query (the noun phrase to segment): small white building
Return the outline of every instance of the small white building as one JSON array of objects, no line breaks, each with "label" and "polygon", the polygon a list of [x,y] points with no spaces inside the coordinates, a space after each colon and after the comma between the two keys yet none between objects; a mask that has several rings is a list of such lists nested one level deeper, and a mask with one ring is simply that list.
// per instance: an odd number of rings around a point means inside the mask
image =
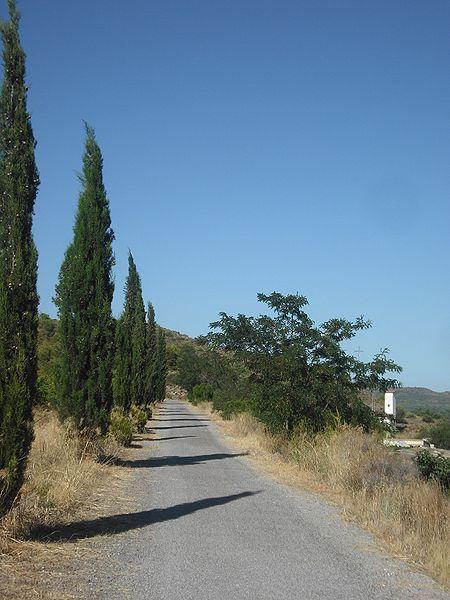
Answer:
[{"label": "small white building", "polygon": [[396,419],[396,401],[394,392],[386,392],[385,395],[385,414],[392,419]]}]

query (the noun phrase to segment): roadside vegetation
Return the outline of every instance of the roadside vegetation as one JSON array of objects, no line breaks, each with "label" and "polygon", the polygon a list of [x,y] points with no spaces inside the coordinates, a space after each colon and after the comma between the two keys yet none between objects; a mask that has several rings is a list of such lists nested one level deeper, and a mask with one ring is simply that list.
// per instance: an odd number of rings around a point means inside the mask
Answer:
[{"label": "roadside vegetation", "polygon": [[376,536],[386,550],[424,570],[444,585],[450,585],[450,564],[448,550],[450,509],[448,498],[435,478],[431,477],[428,482],[418,474],[418,470],[410,457],[381,445],[378,434],[367,433],[361,428],[342,424],[314,435],[300,429],[291,435],[281,432],[273,433],[249,412],[234,412],[226,420],[221,412],[214,411],[213,402],[194,401],[194,405],[201,411],[211,415],[240,450],[248,452],[257,467],[270,476],[286,484],[321,493],[343,509],[344,516],[357,522]]},{"label": "roadside vegetation", "polygon": [[369,324],[360,318],[353,323],[342,319],[334,319],[317,327],[305,312],[306,298],[275,294],[258,296],[269,306],[269,313],[256,318],[240,315],[235,318],[221,313],[220,320],[212,324],[212,332],[191,345],[185,345],[179,350],[176,383],[187,390],[189,400],[196,406],[211,413],[243,450],[249,451],[261,467],[277,478],[324,493],[344,508],[345,514],[376,534],[391,551],[423,568],[441,582],[448,583],[450,572],[448,553],[449,511],[448,489],[450,460],[423,450],[416,459],[381,444],[386,432],[378,417],[363,400],[369,390],[384,390],[395,386],[397,382],[388,373],[399,373],[400,369],[383,350],[368,363],[362,363],[346,353],[340,345]]},{"label": "roadside vegetation", "polygon": [[436,412],[429,409],[419,409],[414,412],[406,411],[401,405],[397,411],[397,423],[400,430],[399,436],[411,438],[425,438],[432,444],[437,447],[443,449],[450,450],[450,416],[448,413]]}]

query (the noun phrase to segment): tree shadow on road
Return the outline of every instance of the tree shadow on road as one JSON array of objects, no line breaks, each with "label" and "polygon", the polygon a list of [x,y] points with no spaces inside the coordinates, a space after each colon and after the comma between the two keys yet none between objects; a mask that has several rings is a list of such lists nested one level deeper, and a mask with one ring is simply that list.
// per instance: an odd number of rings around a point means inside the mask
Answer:
[{"label": "tree shadow on road", "polygon": [[185,436],[170,436],[162,438],[154,438],[150,440],[152,441],[159,442],[169,440],[183,439],[190,438],[195,438],[196,436],[191,435],[187,435]]},{"label": "tree shadow on road", "polygon": [[184,425],[164,426],[155,426],[150,428],[153,430],[160,430],[173,429],[186,428],[203,427],[207,427],[207,425],[205,424],[199,424],[197,425]]},{"label": "tree shadow on road", "polygon": [[153,457],[137,460],[122,460],[118,459],[115,464],[131,468],[151,468],[169,466],[182,466],[202,464],[209,461],[240,457],[241,456],[245,456],[249,453],[230,454],[228,453],[215,453],[213,454],[209,454],[193,456],[177,456]]},{"label": "tree shadow on road", "polygon": [[203,421],[207,421],[211,420],[207,418],[173,418],[169,417],[171,418],[157,418],[158,423],[159,422],[166,422],[171,421],[169,422],[178,421],[190,421],[199,422]]},{"label": "tree shadow on road", "polygon": [[39,527],[32,530],[30,535],[31,539],[38,539],[50,542],[74,541],[106,534],[111,535],[141,528],[154,524],[177,519],[207,508],[224,505],[230,502],[258,494],[261,491],[247,491],[225,496],[207,498],[200,500],[178,504],[168,508],[147,510],[134,513],[126,513],[97,518],[92,520],[83,520],[69,524],[57,524],[52,527]]}]

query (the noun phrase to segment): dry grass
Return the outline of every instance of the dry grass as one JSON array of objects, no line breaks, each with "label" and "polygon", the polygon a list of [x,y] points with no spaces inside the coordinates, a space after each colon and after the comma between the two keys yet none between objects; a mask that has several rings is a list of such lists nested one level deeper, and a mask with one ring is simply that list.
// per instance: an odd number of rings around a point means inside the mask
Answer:
[{"label": "dry grass", "polygon": [[34,597],[39,598],[70,598],[61,591],[55,592],[43,589],[46,571],[63,564],[70,551],[66,546],[29,541],[29,533],[38,527],[69,522],[73,519],[93,514],[104,507],[105,497],[111,494],[111,487],[118,486],[125,472],[111,464],[113,457],[119,457],[122,450],[111,438],[100,445],[92,440],[82,439],[68,426],[61,425],[53,411],[39,410],[35,416],[35,438],[28,460],[25,482],[13,509],[0,522],[0,598]]},{"label": "dry grass", "polygon": [[[345,426],[312,439],[300,431],[290,440],[282,436],[271,436],[261,424],[249,414],[239,414],[229,421],[221,420],[215,412],[212,417],[242,449],[248,451],[261,469],[279,480],[294,486],[305,487],[321,492],[343,507],[345,516],[356,521],[376,535],[390,552],[420,567],[441,583],[449,585],[450,574],[449,547],[449,527],[450,505],[438,486],[427,483],[419,478],[411,458],[381,445],[375,436],[365,434],[360,430]],[[211,404],[203,403],[197,408],[211,414]]]}]

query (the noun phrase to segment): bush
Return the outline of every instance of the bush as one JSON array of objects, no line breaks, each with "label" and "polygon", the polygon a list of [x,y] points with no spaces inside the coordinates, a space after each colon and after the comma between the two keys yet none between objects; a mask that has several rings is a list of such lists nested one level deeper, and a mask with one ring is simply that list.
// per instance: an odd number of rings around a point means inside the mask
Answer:
[{"label": "bush", "polygon": [[396,416],[396,421],[400,423],[405,423],[406,416],[406,412],[404,408],[400,406],[397,407]]},{"label": "bush", "polygon": [[251,412],[251,405],[249,401],[244,399],[237,399],[229,401],[225,404],[221,412],[222,416],[225,420],[230,420],[234,415],[245,412]]},{"label": "bush", "polygon": [[191,400],[194,405],[199,402],[203,402],[212,401],[213,395],[214,395],[214,391],[211,385],[203,383],[201,384],[195,385],[192,391],[191,396]]},{"label": "bush", "polygon": [[112,410],[111,415],[109,429],[109,434],[120,444],[124,446],[130,446],[132,439],[134,427],[133,426],[133,420],[120,409],[116,408]]},{"label": "bush", "polygon": [[430,423],[434,422],[434,417],[431,415],[426,413],[422,416],[422,420],[426,423]]},{"label": "bush", "polygon": [[450,449],[450,420],[445,419],[431,427],[428,434],[430,442],[439,448]]},{"label": "bush", "polygon": [[146,410],[138,406],[134,405],[131,408],[130,415],[129,415],[135,432],[142,433],[145,431],[145,426],[147,422],[148,418],[148,414]]},{"label": "bush", "polygon": [[415,458],[416,463],[421,474],[426,480],[437,481],[440,485],[444,492],[449,492],[450,488],[450,460],[442,456],[435,456],[427,450],[421,450]]}]

